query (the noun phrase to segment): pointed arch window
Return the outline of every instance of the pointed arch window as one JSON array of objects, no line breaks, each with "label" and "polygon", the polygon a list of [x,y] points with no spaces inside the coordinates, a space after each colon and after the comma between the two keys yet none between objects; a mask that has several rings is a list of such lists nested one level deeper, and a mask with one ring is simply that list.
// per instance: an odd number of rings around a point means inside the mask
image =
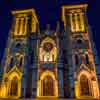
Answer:
[{"label": "pointed arch window", "polygon": [[77,44],[82,44],[82,40],[80,39],[78,39],[77,42]]},{"label": "pointed arch window", "polygon": [[18,50],[21,46],[21,43],[17,42],[19,43],[16,43],[16,47]]},{"label": "pointed arch window", "polygon": [[86,64],[89,64],[89,58],[88,54],[85,55],[86,59]]},{"label": "pointed arch window", "polygon": [[16,52],[15,60],[16,66],[20,68],[22,66],[24,58],[24,55],[23,54],[18,52],[17,54]]},{"label": "pointed arch window", "polygon": [[22,66],[23,62],[23,57],[21,57],[20,60],[19,65]]},{"label": "pointed arch window", "polygon": [[44,41],[41,41],[39,52],[39,60],[44,63],[49,62],[51,62],[56,61],[57,57],[57,49],[55,40],[50,37],[47,37],[42,40]]},{"label": "pointed arch window", "polygon": [[54,56],[53,54],[52,57],[53,60],[51,61],[54,61]]},{"label": "pointed arch window", "polygon": [[44,58],[45,58],[43,54],[42,58],[44,62],[45,61]]},{"label": "pointed arch window", "polygon": [[12,68],[13,67],[14,59],[15,58],[11,57],[10,64],[10,68]]},{"label": "pointed arch window", "polygon": [[75,54],[75,64],[78,65],[79,63],[79,59],[78,54]]},{"label": "pointed arch window", "polygon": [[76,42],[76,47],[79,48],[83,48],[81,47],[85,44],[83,44],[83,40],[81,39],[77,39]]}]

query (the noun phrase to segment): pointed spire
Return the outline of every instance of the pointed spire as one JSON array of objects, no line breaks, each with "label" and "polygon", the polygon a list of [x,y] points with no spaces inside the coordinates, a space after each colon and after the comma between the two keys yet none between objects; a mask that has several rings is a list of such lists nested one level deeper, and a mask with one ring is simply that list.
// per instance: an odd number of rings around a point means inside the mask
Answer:
[{"label": "pointed spire", "polygon": [[45,34],[50,34],[50,24],[48,24],[47,23],[46,28]]},{"label": "pointed spire", "polygon": [[40,33],[40,28],[38,23],[37,25],[37,31],[39,35]]},{"label": "pointed spire", "polygon": [[46,26],[46,30],[50,30],[50,24],[47,24]]},{"label": "pointed spire", "polygon": [[59,32],[60,30],[60,25],[59,21],[57,21],[56,32]]},{"label": "pointed spire", "polygon": [[56,28],[55,35],[59,35],[58,34],[60,30],[60,25],[59,21],[57,21]]}]

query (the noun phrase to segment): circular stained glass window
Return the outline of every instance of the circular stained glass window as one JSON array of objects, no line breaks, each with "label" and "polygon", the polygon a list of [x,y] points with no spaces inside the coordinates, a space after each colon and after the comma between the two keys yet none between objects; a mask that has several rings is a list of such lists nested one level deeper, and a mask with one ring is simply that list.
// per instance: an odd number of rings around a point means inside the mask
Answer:
[{"label": "circular stained glass window", "polygon": [[45,42],[47,43],[44,43],[43,48],[45,51],[50,52],[53,48],[53,44],[49,42]]}]

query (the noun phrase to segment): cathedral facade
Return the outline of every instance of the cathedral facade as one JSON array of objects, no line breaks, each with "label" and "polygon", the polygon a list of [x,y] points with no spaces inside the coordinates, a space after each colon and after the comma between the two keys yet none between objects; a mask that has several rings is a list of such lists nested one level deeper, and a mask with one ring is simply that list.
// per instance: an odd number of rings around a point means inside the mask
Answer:
[{"label": "cathedral facade", "polygon": [[91,37],[91,33],[86,16],[87,4],[79,4],[81,5],[62,6],[62,15],[61,15],[64,28],[60,30],[60,25],[58,22],[57,27],[55,30],[51,30],[49,26],[44,30],[40,30],[39,26],[39,22],[36,13],[34,9],[20,10],[16,11],[12,11],[13,18],[12,23],[14,24],[12,24],[4,54],[1,64],[0,73],[0,98],[44,98],[48,97],[63,98],[99,98],[99,87],[98,80],[96,72],[96,66],[94,60],[93,45],[93,41]]}]

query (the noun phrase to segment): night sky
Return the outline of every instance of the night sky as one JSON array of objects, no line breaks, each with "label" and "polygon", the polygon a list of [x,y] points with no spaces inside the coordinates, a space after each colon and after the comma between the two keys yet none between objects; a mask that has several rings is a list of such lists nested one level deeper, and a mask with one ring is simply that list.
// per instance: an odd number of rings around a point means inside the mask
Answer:
[{"label": "night sky", "polygon": [[0,59],[2,58],[4,51],[5,46],[6,48],[6,43],[8,35],[9,29],[10,31],[12,19],[11,12],[13,10],[23,9],[34,8],[36,11],[37,16],[40,23],[40,27],[41,29],[45,29],[46,25],[46,24],[50,24],[50,25],[52,29],[56,27],[56,23],[57,21],[61,21],[61,7],[62,5],[79,4],[86,3],[88,4],[88,8],[87,12],[88,20],[93,32],[94,40],[96,44],[97,50],[100,58],[100,38],[99,40],[100,34],[100,24],[99,26],[100,22],[100,2],[99,2],[100,0],[0,0]]}]

